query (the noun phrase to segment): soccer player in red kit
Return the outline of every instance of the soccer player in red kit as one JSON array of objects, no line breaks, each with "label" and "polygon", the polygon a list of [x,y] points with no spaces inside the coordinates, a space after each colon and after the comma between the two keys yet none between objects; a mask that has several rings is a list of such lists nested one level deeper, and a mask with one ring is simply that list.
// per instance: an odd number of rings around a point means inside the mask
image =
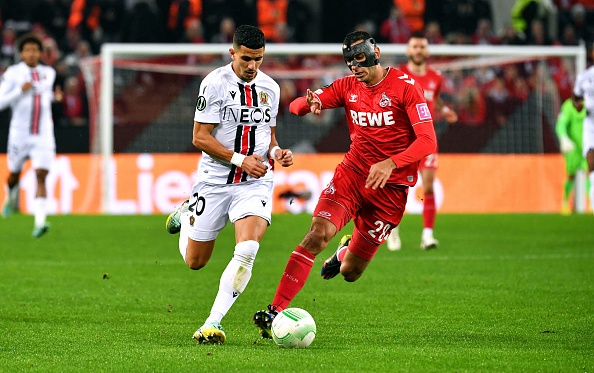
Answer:
[{"label": "soccer player in red kit", "polygon": [[[434,114],[434,109],[439,110],[449,124],[457,122],[458,118],[456,112],[446,106],[440,96],[443,78],[440,72],[432,69],[426,64],[429,56],[428,41],[423,33],[418,32],[411,35],[407,44],[406,54],[409,62],[399,68],[424,89],[424,95],[430,111]],[[422,159],[419,166],[421,176],[423,192],[423,229],[420,248],[424,250],[437,248],[438,242],[433,235],[433,231],[436,215],[436,206],[433,185],[438,163],[436,151]],[[394,228],[388,238],[387,243],[388,249],[393,251],[401,249],[401,242],[398,228]]]},{"label": "soccer player in red kit", "polygon": [[330,85],[312,92],[308,88],[306,97],[299,97],[289,104],[291,113],[302,116],[308,113],[319,114],[324,109],[343,107],[346,114],[352,143],[342,162],[336,167],[332,180],[322,192],[313,214],[310,230],[291,254],[273,299],[267,310],[258,311],[253,317],[262,337],[271,338],[270,325],[277,313],[285,309],[304,285],[313,265],[315,256],[324,250],[330,241],[350,220],[354,221],[354,234],[344,236],[336,252],[323,265],[321,274],[324,279],[330,279],[340,273],[348,283],[356,281],[362,274],[380,246],[386,239],[392,229],[398,225],[404,213],[409,187],[416,184],[419,161],[425,156],[434,152],[437,145],[431,114],[419,84],[401,71],[393,68],[384,68],[379,64],[380,51],[372,37],[366,32],[356,31],[346,35],[343,44],[343,55],[346,63],[353,75],[338,79]]}]

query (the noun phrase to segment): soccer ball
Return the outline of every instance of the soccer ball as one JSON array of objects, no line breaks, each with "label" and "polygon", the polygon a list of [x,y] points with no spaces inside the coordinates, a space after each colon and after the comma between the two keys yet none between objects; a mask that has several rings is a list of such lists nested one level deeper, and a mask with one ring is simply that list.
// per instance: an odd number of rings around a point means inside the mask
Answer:
[{"label": "soccer ball", "polygon": [[316,335],[316,327],[315,322],[311,315],[305,310],[298,308],[289,308],[280,312],[274,319],[271,326],[273,341],[279,346],[283,348],[306,348],[312,343]]}]

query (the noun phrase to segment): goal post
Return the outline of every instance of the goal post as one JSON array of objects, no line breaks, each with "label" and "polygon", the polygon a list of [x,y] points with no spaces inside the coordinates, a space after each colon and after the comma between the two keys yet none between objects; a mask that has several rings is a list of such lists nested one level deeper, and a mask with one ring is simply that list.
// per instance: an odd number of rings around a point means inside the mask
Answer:
[{"label": "goal post", "polygon": [[[100,57],[83,61],[81,65],[87,86],[90,104],[91,126],[91,150],[101,156],[102,172],[101,188],[103,211],[108,213],[113,173],[113,153],[120,151],[114,148],[115,124],[114,103],[117,95],[118,75],[115,71],[147,71],[160,74],[169,72],[186,76],[202,77],[209,71],[230,61],[228,54],[229,44],[113,44],[109,43],[102,46]],[[561,58],[570,62],[572,76],[586,69],[586,50],[584,46],[545,46],[443,45],[430,45],[430,55],[438,61],[429,62],[431,66],[440,69],[445,75],[460,70],[478,71],[481,67],[494,68],[508,64],[557,58]],[[267,44],[263,71],[277,79],[302,79],[311,83],[328,82],[337,77],[347,75],[348,71],[343,61],[340,44]],[[395,66],[404,62],[405,44],[380,44],[382,66]],[[512,153],[518,150],[517,140],[508,135],[507,139],[499,140],[514,143],[503,146],[495,144],[485,146],[486,151]],[[585,178],[579,177],[577,190],[576,211],[585,212]],[[312,60],[309,64],[293,70],[291,59],[307,56]],[[154,61],[161,57],[188,56],[182,64]],[[320,131],[313,136],[326,136],[331,129],[320,129],[325,123],[315,123],[305,130]],[[536,106],[548,108],[551,104],[542,97],[536,97]],[[544,153],[543,147],[538,146],[534,149],[527,147],[525,152]],[[517,121],[529,121],[532,114],[528,113]],[[305,153],[312,145],[299,142]],[[196,100],[197,84],[195,87],[191,100]],[[543,137],[542,133],[528,136]],[[316,56],[324,56],[319,62]],[[536,89],[536,96],[542,94]],[[552,119],[549,114],[548,125]],[[161,94],[155,90],[154,95]],[[533,143],[534,139],[525,141]],[[192,108],[184,107],[184,111]],[[536,142],[545,140],[538,138]],[[299,90],[298,95],[304,94]]]}]

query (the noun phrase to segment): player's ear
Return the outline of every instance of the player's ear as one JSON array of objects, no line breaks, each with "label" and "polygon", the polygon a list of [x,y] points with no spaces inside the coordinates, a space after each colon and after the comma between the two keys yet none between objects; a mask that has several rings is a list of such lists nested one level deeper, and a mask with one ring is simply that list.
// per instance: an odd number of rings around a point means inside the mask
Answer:
[{"label": "player's ear", "polygon": [[229,48],[229,53],[232,60],[234,60],[235,52],[236,51],[232,48]]},{"label": "player's ear", "polygon": [[380,50],[378,46],[375,46],[374,48],[376,60],[377,58],[379,61],[380,55]]}]

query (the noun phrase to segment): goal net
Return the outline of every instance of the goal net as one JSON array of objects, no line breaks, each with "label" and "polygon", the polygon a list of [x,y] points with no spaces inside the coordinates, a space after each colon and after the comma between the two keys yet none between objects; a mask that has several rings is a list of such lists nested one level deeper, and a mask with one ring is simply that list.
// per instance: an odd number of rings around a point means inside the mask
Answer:
[{"label": "goal net", "polygon": [[[459,114],[459,122],[451,127],[436,112],[434,118],[441,153],[538,154],[555,153],[559,150],[554,128],[559,108],[563,100],[570,97],[576,73],[585,69],[586,53],[584,46],[568,47],[449,45],[431,45],[430,66],[441,71],[444,77],[441,98]],[[104,167],[109,167],[109,159],[113,153],[172,153],[195,152],[191,142],[195,103],[200,80],[212,70],[230,61],[229,45],[209,44],[104,44],[100,57],[85,59],[81,64],[89,98],[91,151],[103,155]],[[350,143],[344,113],[340,110],[325,111],[321,116],[296,117],[288,114],[288,104],[293,98],[303,95],[307,88],[318,88],[349,72],[342,58],[340,44],[268,44],[262,69],[281,85],[281,105],[278,122],[286,124],[276,133],[280,143],[298,153],[341,153],[347,151]],[[404,45],[380,45],[382,66],[397,66],[406,62]]]}]

